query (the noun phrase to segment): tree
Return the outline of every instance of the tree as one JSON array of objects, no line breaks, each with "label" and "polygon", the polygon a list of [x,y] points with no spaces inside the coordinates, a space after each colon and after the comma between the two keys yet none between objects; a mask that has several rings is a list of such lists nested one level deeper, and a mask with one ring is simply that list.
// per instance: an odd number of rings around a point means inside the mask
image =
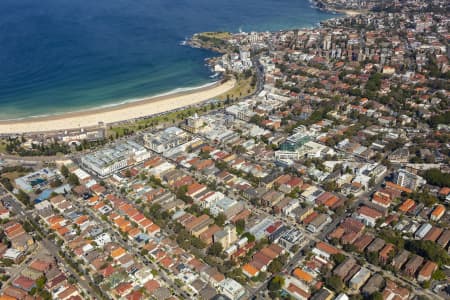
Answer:
[{"label": "tree", "polygon": [[216,256],[216,257],[221,255],[223,251],[223,249],[222,244],[218,243],[214,243],[209,247],[207,252],[209,255]]},{"label": "tree", "polygon": [[[102,284],[101,283],[104,279],[103,275],[99,274],[96,274],[95,276],[94,274],[93,281],[96,285]],[[103,267],[102,269],[104,269]],[[106,269],[106,266],[105,267]]]},{"label": "tree", "polygon": [[179,188],[176,193],[177,198],[181,199],[182,200],[187,203],[191,203],[193,202],[191,197],[187,195],[186,194],[188,190],[187,184]]},{"label": "tree", "polygon": [[238,220],[237,220],[235,224],[236,226],[236,230],[239,236],[240,235],[245,231],[245,221],[244,219],[240,219]]},{"label": "tree", "polygon": [[255,240],[255,235],[254,237],[251,233],[247,232],[243,234],[243,237],[247,237],[249,243],[250,242],[254,242]]},{"label": "tree", "polygon": [[445,280],[447,278],[445,273],[441,270],[439,269],[435,271],[432,275],[432,279],[439,281]]},{"label": "tree", "polygon": [[17,199],[26,205],[29,205],[30,203],[30,199],[29,195],[22,190],[20,189],[18,194],[17,195]]},{"label": "tree", "polygon": [[402,236],[398,233],[392,230],[388,229],[381,229],[383,230],[379,231],[380,238],[381,238],[387,242],[395,245],[400,249],[404,248],[405,242],[405,241]]},{"label": "tree", "polygon": [[417,240],[407,240],[405,243],[405,248],[410,251],[415,253],[439,264],[440,265],[444,264],[446,265],[450,263],[450,255],[441,247],[437,244],[431,241]]},{"label": "tree", "polygon": [[43,290],[39,293],[43,300],[51,300],[52,298],[52,294],[50,292],[46,290]]},{"label": "tree", "polygon": [[209,159],[210,157],[210,153],[209,151],[205,151],[201,150],[199,154],[199,157],[203,159]]},{"label": "tree", "polygon": [[223,213],[219,213],[217,217],[215,219],[215,224],[219,226],[223,226],[225,223],[227,219],[227,218]]},{"label": "tree", "polygon": [[[155,185],[161,186],[162,184],[161,179],[157,178],[153,175],[149,178],[149,183],[153,183]],[[185,187],[187,188],[187,186]],[[185,190],[187,191],[187,189]]]},{"label": "tree", "polygon": [[441,187],[449,187],[450,185],[450,176],[448,173],[444,173],[442,172],[438,169],[429,169],[424,172],[423,176],[424,178],[429,184],[434,185]]},{"label": "tree", "polygon": [[283,266],[283,265],[279,259],[277,258],[270,263],[267,270],[271,273],[274,274],[278,273],[282,270]]},{"label": "tree", "polygon": [[256,281],[262,282],[266,280],[267,276],[267,273],[265,272],[260,272],[256,278]]},{"label": "tree", "polygon": [[60,171],[62,175],[66,178],[68,177],[70,173],[69,174],[69,169],[66,167],[68,166],[62,165]]},{"label": "tree", "polygon": [[47,280],[45,276],[43,276],[39,277],[36,281],[36,286],[38,290],[41,290],[44,286]]},{"label": "tree", "polygon": [[26,221],[23,223],[23,227],[26,232],[32,232],[34,229],[32,225],[27,221]]},{"label": "tree", "polygon": [[373,293],[372,293],[369,298],[371,300],[383,300],[383,295],[379,292],[378,291]]},{"label": "tree", "polygon": [[191,237],[191,242],[192,246],[198,249],[204,249],[206,246],[206,244],[200,239],[194,236]]},{"label": "tree", "polygon": [[375,177],[371,177],[368,183],[370,187],[373,187],[375,184]]},{"label": "tree", "polygon": [[426,191],[422,192],[414,192],[410,194],[410,198],[419,202],[422,203],[427,206],[431,206],[437,202],[438,200],[436,197]]},{"label": "tree", "polygon": [[344,286],[342,281],[341,278],[335,275],[333,275],[325,279],[325,284],[337,293],[339,293],[343,290],[343,286]]},{"label": "tree", "polygon": [[247,151],[247,149],[241,145],[235,145],[237,146],[233,146],[232,151],[238,154],[246,153]]},{"label": "tree", "polygon": [[325,181],[327,182],[323,183],[323,187],[326,191],[331,192],[337,191],[338,190],[338,186],[336,182],[334,181]]},{"label": "tree", "polygon": [[6,177],[1,177],[0,181],[3,186],[9,191],[13,191],[14,188],[12,184],[11,183],[10,179]]},{"label": "tree", "polygon": [[337,265],[342,263],[346,258],[346,256],[345,255],[341,253],[336,253],[338,254],[333,254],[331,258],[332,258],[332,259],[335,263]]},{"label": "tree", "polygon": [[378,265],[379,261],[378,254],[377,252],[368,252],[366,255],[366,257],[369,263],[373,264],[374,265]]},{"label": "tree", "polygon": [[276,291],[280,290],[283,286],[285,282],[285,280],[282,276],[276,275],[278,276],[274,276],[269,282],[268,285],[268,289],[271,291]]},{"label": "tree", "polygon": [[450,111],[447,111],[439,115],[432,116],[429,121],[430,125],[434,127],[434,128],[437,127],[438,124],[450,124]]},{"label": "tree", "polygon": [[68,177],[68,183],[75,186],[79,185],[80,183],[78,178],[75,174],[71,173],[70,173]]},{"label": "tree", "polygon": [[367,82],[365,87],[368,92],[375,92],[379,90],[381,86],[381,80],[382,76],[380,73],[376,73],[372,75]]}]

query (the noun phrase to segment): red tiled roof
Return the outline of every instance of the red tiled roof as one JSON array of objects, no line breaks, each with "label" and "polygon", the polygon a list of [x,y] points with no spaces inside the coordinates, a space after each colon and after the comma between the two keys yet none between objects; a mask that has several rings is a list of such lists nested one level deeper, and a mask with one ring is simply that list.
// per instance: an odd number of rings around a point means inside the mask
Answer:
[{"label": "red tiled roof", "polygon": [[433,272],[437,269],[438,265],[435,263],[431,261],[427,261],[422,268],[419,273],[420,276],[429,277],[431,276]]},{"label": "red tiled roof", "polygon": [[34,287],[35,283],[35,281],[27,277],[20,275],[22,276],[17,277],[13,282],[13,285],[17,287],[21,288],[28,291],[32,289]]},{"label": "red tiled roof", "polygon": [[340,251],[336,248],[326,243],[322,242],[319,242],[314,246],[318,249],[331,255],[340,253]]},{"label": "red tiled roof", "polygon": [[156,280],[150,280],[144,284],[145,289],[150,293],[154,292],[154,291],[160,287],[160,285],[158,281]]},{"label": "red tiled roof", "polygon": [[121,282],[123,283],[119,283],[119,285],[115,288],[115,292],[120,295],[123,295],[133,287],[131,283],[127,282]]},{"label": "red tiled roof", "polygon": [[134,291],[132,292],[126,296],[126,299],[129,300],[139,300],[143,299],[144,296],[142,292],[138,291]]},{"label": "red tiled roof", "polygon": [[297,294],[305,298],[309,298],[310,296],[310,294],[305,291],[292,283],[290,283],[288,287],[288,290],[289,292]]},{"label": "red tiled roof", "polygon": [[408,199],[404,201],[399,208],[400,211],[404,213],[408,212],[411,208],[415,206],[415,201],[411,199]]},{"label": "red tiled roof", "polygon": [[382,214],[378,211],[374,209],[370,208],[366,206],[363,206],[358,209],[358,214],[366,216],[373,218],[381,218],[382,216]]}]

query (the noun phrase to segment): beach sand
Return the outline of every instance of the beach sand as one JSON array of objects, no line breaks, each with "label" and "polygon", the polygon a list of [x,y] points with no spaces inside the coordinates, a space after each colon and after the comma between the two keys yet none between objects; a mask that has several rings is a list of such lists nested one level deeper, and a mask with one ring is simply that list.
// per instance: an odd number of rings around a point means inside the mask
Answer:
[{"label": "beach sand", "polygon": [[368,11],[366,10],[347,10],[343,9],[345,10],[335,10],[336,12],[344,14],[348,16],[355,16],[363,14],[367,14]]},{"label": "beach sand", "polygon": [[0,133],[5,134],[21,133],[44,132],[56,131],[60,130],[85,128],[98,126],[99,122],[107,124],[139,118],[169,111],[191,105],[197,104],[223,94],[232,89],[237,82],[233,79],[221,84],[218,84],[185,92],[147,98],[140,101],[132,102],[110,107],[67,113],[52,116],[38,117],[20,120],[16,120],[0,121]]}]

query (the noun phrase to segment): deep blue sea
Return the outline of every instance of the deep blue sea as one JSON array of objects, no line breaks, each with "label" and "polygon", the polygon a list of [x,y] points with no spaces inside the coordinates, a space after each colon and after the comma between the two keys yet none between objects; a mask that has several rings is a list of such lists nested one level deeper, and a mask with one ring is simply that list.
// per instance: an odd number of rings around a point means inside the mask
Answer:
[{"label": "deep blue sea", "polygon": [[52,114],[102,106],[170,91],[177,88],[198,86],[210,82],[210,73],[203,60],[215,54],[210,52],[179,45],[180,42],[194,33],[204,31],[275,30],[299,27],[312,27],[322,20],[336,16],[313,8],[307,0],[84,0],[0,0],[0,120]]}]

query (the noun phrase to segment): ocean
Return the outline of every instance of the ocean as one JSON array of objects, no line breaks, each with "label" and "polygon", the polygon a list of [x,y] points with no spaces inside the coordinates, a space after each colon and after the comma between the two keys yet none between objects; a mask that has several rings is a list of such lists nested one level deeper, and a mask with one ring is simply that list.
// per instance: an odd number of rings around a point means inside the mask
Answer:
[{"label": "ocean", "polygon": [[180,45],[182,41],[196,32],[211,31],[271,31],[293,28],[314,27],[318,22],[337,16],[312,8],[309,0],[106,0],[1,0],[0,5],[0,120],[55,114],[117,104],[122,102],[172,91],[176,89],[200,86],[212,82],[210,70],[205,66],[205,58],[215,56],[212,52]]}]

